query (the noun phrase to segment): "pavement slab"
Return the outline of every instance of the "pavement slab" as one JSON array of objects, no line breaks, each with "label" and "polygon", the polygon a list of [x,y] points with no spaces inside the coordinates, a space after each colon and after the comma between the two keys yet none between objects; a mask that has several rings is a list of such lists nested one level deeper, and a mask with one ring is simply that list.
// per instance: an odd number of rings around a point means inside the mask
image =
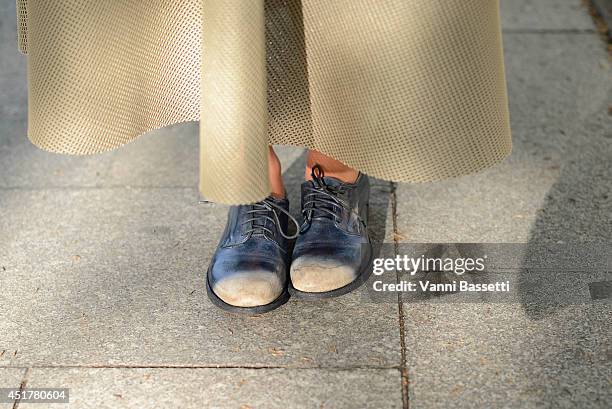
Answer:
[{"label": "pavement slab", "polygon": [[449,302],[434,304],[404,304],[410,400],[410,408],[542,408],[605,408],[609,404],[612,375],[609,352],[610,332],[605,323],[610,323],[610,304],[578,305],[562,309],[542,320],[532,320],[520,304],[463,304]]},{"label": "pavement slab", "polygon": [[[590,243],[607,243],[612,236],[610,188],[612,177],[611,119],[607,111],[610,93],[609,68],[604,45],[594,33],[511,33],[504,36],[514,144],[513,154],[504,163],[479,174],[426,185],[396,185],[396,241],[404,242],[526,243],[526,248],[544,244],[551,246],[586,246]],[[428,301],[403,303],[403,311],[410,408],[537,408],[602,408],[608,406],[611,396],[612,368],[609,351],[612,310],[609,298],[594,299],[589,289],[591,282],[609,283],[610,271],[565,271],[562,263],[556,272],[527,269],[517,271],[519,286],[504,302],[465,302],[466,294],[444,295]]]},{"label": "pavement slab", "polygon": [[[339,299],[310,303],[293,301],[276,311],[254,318],[239,316],[221,311],[209,302],[205,293],[204,275],[225,222],[226,207],[197,203],[196,189],[122,189],[4,190],[0,198],[0,261],[3,271],[0,280],[3,307],[0,311],[0,347],[18,352],[0,357],[0,366],[59,365],[229,365],[249,367],[398,367],[400,357],[397,305],[362,302],[360,291]],[[384,235],[388,200],[376,204],[380,234]]]},{"label": "pavement slab", "polygon": [[[317,370],[255,369],[233,368],[206,369],[148,368],[132,369],[50,368],[35,368],[28,375],[28,384],[33,387],[53,386],[70,388],[70,409],[93,409],[146,408],[161,407],[228,409],[281,408],[402,408],[399,370]],[[20,404],[20,408],[38,408],[37,404]]]}]

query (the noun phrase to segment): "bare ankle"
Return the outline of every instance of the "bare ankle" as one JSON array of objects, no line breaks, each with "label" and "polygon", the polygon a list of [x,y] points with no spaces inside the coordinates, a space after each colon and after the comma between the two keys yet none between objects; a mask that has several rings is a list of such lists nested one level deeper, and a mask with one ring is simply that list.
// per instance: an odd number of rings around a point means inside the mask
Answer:
[{"label": "bare ankle", "polygon": [[282,177],[282,171],[281,164],[279,159],[275,153],[272,146],[270,146],[269,149],[268,161],[269,179],[271,190],[271,195],[278,199],[282,199],[286,197],[285,189]]},{"label": "bare ankle", "polygon": [[349,167],[341,162],[319,152],[311,150],[308,154],[305,175],[306,180],[312,180],[312,168],[316,165],[320,166],[323,170],[325,176],[333,177],[345,183],[351,183],[355,182],[359,175],[359,171]]}]

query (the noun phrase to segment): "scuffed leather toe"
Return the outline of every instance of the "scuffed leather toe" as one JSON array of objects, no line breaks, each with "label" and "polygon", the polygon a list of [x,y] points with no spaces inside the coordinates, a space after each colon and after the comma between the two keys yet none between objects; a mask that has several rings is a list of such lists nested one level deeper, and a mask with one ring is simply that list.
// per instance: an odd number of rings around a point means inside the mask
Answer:
[{"label": "scuffed leather toe", "polygon": [[216,295],[228,304],[239,307],[251,307],[265,305],[270,303],[277,299],[283,292],[283,284],[277,274],[266,271],[247,271],[226,276],[215,283],[212,288]]},{"label": "scuffed leather toe", "polygon": [[340,261],[333,259],[327,259],[304,256],[294,260],[292,264],[290,274],[293,287],[299,291],[317,293],[332,291],[345,286],[352,282],[356,279],[358,272],[351,266],[344,264]]}]

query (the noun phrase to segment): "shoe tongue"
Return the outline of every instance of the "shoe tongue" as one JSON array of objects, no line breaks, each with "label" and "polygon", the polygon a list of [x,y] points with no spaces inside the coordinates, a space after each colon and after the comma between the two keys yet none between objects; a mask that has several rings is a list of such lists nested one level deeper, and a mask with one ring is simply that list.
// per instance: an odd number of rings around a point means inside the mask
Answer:
[{"label": "shoe tongue", "polygon": [[287,208],[288,206],[288,201],[287,197],[280,199],[282,198],[277,198],[272,195],[271,195],[267,197],[267,200],[274,202],[275,204],[284,208]]},{"label": "shoe tongue", "polygon": [[323,182],[324,181],[326,185],[331,186],[337,187],[345,184],[346,183],[338,179],[330,176],[326,176],[324,177],[323,178]]},{"label": "shoe tongue", "polygon": [[310,180],[309,182],[314,186],[316,187],[322,184],[325,186],[334,187],[338,187],[342,186],[347,184],[346,183],[334,177],[328,176],[324,177]]}]

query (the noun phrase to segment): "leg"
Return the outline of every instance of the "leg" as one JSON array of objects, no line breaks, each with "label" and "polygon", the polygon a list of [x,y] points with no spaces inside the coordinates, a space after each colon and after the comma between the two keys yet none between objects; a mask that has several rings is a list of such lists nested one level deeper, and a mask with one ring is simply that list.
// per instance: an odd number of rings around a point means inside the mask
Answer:
[{"label": "leg", "polygon": [[269,146],[268,163],[269,175],[269,179],[271,188],[271,192],[272,196],[278,199],[282,199],[286,196],[285,191],[282,175],[281,163],[274,150],[272,146]]},{"label": "leg", "polygon": [[351,183],[355,182],[359,174],[360,173],[356,170],[347,166],[341,162],[334,159],[317,151],[309,150],[307,158],[307,162],[305,174],[306,180],[311,180],[312,167],[318,164],[322,168],[326,176],[330,176],[347,183]]}]

